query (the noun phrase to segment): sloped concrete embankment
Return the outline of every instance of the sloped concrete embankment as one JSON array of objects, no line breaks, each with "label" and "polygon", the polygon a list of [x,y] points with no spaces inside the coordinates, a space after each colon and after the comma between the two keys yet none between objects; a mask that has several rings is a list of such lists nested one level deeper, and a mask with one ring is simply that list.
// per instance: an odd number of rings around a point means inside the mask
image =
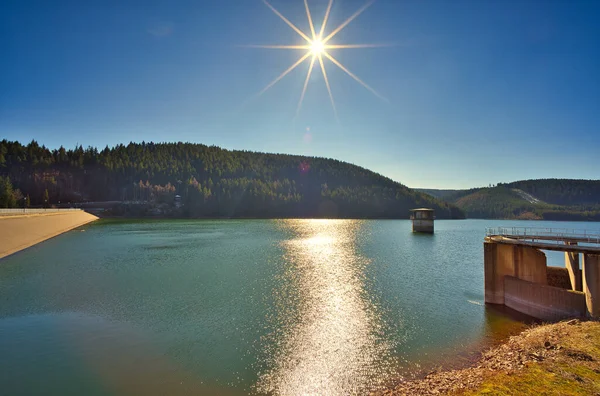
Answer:
[{"label": "sloped concrete embankment", "polygon": [[11,216],[0,216],[0,258],[7,256],[73,229],[98,219],[97,217],[81,210],[70,210],[47,213],[39,213],[19,215],[18,212]]}]

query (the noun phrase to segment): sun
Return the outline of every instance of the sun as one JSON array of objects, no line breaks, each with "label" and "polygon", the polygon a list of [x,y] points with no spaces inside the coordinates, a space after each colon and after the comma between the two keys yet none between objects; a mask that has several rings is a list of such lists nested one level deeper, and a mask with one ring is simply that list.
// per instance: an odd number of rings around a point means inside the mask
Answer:
[{"label": "sun", "polygon": [[321,54],[322,54],[325,49],[324,43],[319,39],[315,40],[314,39],[311,43],[311,52],[314,53],[312,54],[317,56]]},{"label": "sun", "polygon": [[275,49],[304,50],[304,54],[293,64],[254,96],[260,96],[306,60],[310,59],[310,64],[296,112],[296,118],[301,109],[307,88],[315,63],[319,63],[336,119],[339,120],[335,103],[325,66],[324,59],[328,60],[376,96],[387,102],[386,98],[381,95],[351,72],[332,55],[328,50],[351,49],[385,47],[391,46],[391,44],[329,44],[330,40],[376,1],[371,0],[325,37],[324,34],[334,0],[329,1],[319,33],[315,29],[307,0],[303,0],[310,28],[310,35],[302,31],[285,17],[266,0],[262,0],[264,4],[272,10],[276,15],[305,40],[307,44],[295,45],[247,45],[243,47]]}]

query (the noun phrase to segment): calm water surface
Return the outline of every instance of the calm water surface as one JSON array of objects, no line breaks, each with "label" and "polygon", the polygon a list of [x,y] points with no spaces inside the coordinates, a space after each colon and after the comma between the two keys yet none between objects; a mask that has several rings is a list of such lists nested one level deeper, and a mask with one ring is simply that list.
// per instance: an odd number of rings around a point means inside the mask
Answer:
[{"label": "calm water surface", "polygon": [[[483,306],[483,239],[486,226],[508,225],[600,229],[600,223],[499,222],[489,221],[436,221],[436,235],[412,235],[409,221],[306,220],[184,221],[125,221],[103,220],[48,241],[0,261],[0,388],[3,394],[86,395],[170,394],[361,394],[428,367],[447,363],[448,357],[466,359],[479,348],[522,327],[514,316]],[[549,265],[563,265],[562,255],[548,253]]]}]

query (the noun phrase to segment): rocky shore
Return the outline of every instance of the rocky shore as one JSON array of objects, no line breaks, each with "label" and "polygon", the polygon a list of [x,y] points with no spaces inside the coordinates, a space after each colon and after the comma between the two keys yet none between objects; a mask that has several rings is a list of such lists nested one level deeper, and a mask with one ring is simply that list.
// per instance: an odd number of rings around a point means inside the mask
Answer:
[{"label": "rocky shore", "polygon": [[394,395],[487,394],[508,395],[539,394],[600,395],[600,322],[575,320],[553,324],[537,325],[509,339],[503,344],[483,352],[479,360],[471,366],[464,369],[434,372],[428,374],[425,378],[401,382],[392,389],[379,393],[381,395]]}]

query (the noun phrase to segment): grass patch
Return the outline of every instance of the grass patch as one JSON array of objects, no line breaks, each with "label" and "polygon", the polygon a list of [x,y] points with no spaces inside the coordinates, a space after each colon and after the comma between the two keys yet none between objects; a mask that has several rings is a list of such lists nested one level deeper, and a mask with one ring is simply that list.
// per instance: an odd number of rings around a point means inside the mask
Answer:
[{"label": "grass patch", "polygon": [[539,349],[542,339],[552,339],[551,347],[555,350],[553,354],[541,362],[529,362],[521,370],[489,372],[478,387],[471,390],[454,393],[466,395],[600,395],[600,323],[594,322],[588,322],[575,325],[558,324],[554,325],[549,325],[552,331],[544,333],[541,339],[532,336],[531,347]]},{"label": "grass patch", "polygon": [[482,383],[479,389],[463,393],[467,395],[537,395],[541,394],[548,395],[592,395],[600,393],[600,375],[585,367],[557,366],[540,363],[533,363],[517,374],[505,373],[500,373],[492,375]]}]

